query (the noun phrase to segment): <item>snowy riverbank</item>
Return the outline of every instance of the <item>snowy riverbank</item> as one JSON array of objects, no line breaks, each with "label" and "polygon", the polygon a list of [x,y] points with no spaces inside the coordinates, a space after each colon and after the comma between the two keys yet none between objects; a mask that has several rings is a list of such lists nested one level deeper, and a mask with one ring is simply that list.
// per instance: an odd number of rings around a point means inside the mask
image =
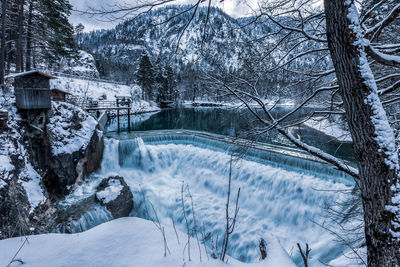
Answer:
[{"label": "snowy riverbank", "polygon": [[[190,253],[192,261],[189,261],[186,244],[187,236],[181,232],[177,231],[178,239],[172,227],[165,227],[166,239],[170,253],[164,256],[164,244],[162,234],[151,221],[133,217],[128,217],[115,220],[105,223],[80,234],[51,234],[31,236],[19,253],[16,258],[22,261],[26,267],[47,266],[51,267],[58,266],[134,266],[147,267],[194,266],[201,267],[226,266],[239,267],[252,266],[256,267],[267,266],[292,267],[296,266],[274,236],[270,236],[267,240],[267,260],[258,263],[246,264],[229,257],[227,265],[216,259],[207,258],[205,248],[200,246],[201,260],[198,246],[195,239],[191,239]],[[26,238],[13,238],[0,241],[0,266],[6,267]],[[208,247],[206,252],[210,253]]]},{"label": "snowy riverbank", "polygon": [[305,125],[321,132],[336,139],[341,142],[351,143],[352,141],[351,135],[349,131],[345,129],[344,128],[344,122],[333,122],[325,118],[313,118],[304,122]]}]

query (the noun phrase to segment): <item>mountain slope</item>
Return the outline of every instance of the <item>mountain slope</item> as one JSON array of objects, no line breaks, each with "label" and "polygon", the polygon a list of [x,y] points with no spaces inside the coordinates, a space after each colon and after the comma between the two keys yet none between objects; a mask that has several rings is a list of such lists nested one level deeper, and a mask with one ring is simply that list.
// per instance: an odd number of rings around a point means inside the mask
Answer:
[{"label": "mountain slope", "polygon": [[[189,12],[176,16],[189,6],[167,6],[136,17],[117,25],[115,29],[92,32],[83,36],[82,43],[85,49],[96,55],[99,59],[98,66],[100,73],[104,76],[124,81],[131,81],[133,77],[126,77],[126,70],[131,76],[135,71],[135,64],[143,51],[147,52],[155,62],[158,57],[161,61],[170,63],[176,72],[183,73],[188,69],[197,71],[201,69],[206,71],[215,70],[218,63],[222,63],[221,67],[232,72],[242,67],[244,55],[249,54],[249,40],[254,39],[253,31],[241,29],[239,21],[229,16],[217,8],[211,8],[208,25],[204,33],[204,29],[207,13],[207,8],[203,7],[199,9],[190,25],[185,29],[193,13]],[[125,72],[125,76],[118,75],[118,69]],[[114,70],[104,67],[111,64]],[[264,32],[271,28],[265,27]]]}]

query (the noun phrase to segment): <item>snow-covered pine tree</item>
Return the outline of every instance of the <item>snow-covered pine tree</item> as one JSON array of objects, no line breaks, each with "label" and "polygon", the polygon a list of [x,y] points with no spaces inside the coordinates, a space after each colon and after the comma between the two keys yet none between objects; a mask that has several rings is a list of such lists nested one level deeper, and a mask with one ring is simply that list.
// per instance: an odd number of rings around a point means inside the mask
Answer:
[{"label": "snow-covered pine tree", "polygon": [[68,18],[72,10],[72,6],[68,0],[38,0],[38,17],[40,21],[40,28],[42,35],[42,44],[45,49],[41,51],[47,63],[51,66],[55,63],[62,57],[73,57],[77,56],[77,50],[73,35],[74,31],[73,26],[69,23]]},{"label": "snow-covered pine tree", "polygon": [[141,56],[139,64],[139,68],[136,74],[136,77],[139,84],[142,88],[142,98],[145,99],[153,100],[154,96],[153,88],[154,82],[154,71],[153,66],[148,55],[144,52]]}]

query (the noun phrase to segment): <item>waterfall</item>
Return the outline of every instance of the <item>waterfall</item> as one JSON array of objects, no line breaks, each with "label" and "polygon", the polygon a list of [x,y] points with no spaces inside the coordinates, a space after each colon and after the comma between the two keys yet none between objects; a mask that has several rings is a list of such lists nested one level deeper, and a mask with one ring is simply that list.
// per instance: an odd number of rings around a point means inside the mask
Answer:
[{"label": "waterfall", "polygon": [[[327,262],[341,255],[345,248],[335,243],[329,234],[313,222],[324,220],[325,213],[322,206],[343,198],[342,194],[334,191],[347,190],[352,187],[353,183],[350,177],[324,163],[300,157],[290,156],[298,152],[291,150],[276,152],[251,148],[239,159],[234,158],[232,173],[232,200],[240,186],[241,192],[239,203],[240,209],[234,234],[231,238],[228,254],[242,261],[255,262],[259,259],[258,240],[271,234],[276,235],[286,250],[293,251],[296,262],[302,262],[296,251],[296,243],[309,243],[312,249],[311,266],[318,266],[318,260]],[[171,225],[172,218],[179,229],[185,233],[185,225],[181,202],[181,188],[183,180],[192,193],[197,225],[204,226],[206,235],[209,231],[215,241],[217,235],[221,241],[224,231],[226,195],[230,156],[241,152],[239,147],[228,143],[199,136],[179,134],[161,134],[157,135],[144,135],[140,138],[118,140],[113,138],[105,138],[105,150],[101,169],[65,200],[65,203],[76,203],[88,196],[95,188],[102,178],[117,174],[124,178],[134,194],[135,210],[131,214],[144,217],[143,194],[154,206],[162,224]],[[185,209],[188,214],[189,224],[194,227],[191,211],[190,199],[185,189]],[[78,228],[90,224],[89,214]]]},{"label": "waterfall", "polygon": [[75,233],[85,231],[93,227],[105,222],[109,221],[113,218],[111,214],[106,208],[96,204],[93,208],[86,211],[76,220],[72,219],[73,217],[69,218],[69,220],[63,223],[56,226],[56,232],[65,233]]}]

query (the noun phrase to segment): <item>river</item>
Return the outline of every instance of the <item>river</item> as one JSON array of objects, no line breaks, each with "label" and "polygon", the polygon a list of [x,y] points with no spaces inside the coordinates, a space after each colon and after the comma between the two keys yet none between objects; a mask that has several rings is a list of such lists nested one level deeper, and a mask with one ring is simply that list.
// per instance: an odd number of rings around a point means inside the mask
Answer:
[{"label": "river", "polygon": [[[354,181],[348,176],[292,147],[274,132],[264,136],[254,136],[245,131],[256,124],[251,123],[251,118],[246,111],[216,108],[184,108],[163,110],[155,114],[143,114],[132,119],[132,133],[127,133],[125,124],[120,134],[116,134],[116,126],[113,120],[108,127],[105,139],[104,157],[101,168],[63,202],[64,207],[78,203],[94,192],[101,179],[113,175],[120,175],[125,179],[134,195],[135,207],[131,215],[147,218],[156,216],[144,205],[151,202],[161,223],[172,226],[172,220],[178,229],[185,232],[185,224],[182,203],[182,184],[184,188],[184,208],[188,215],[188,222],[192,230],[196,225],[201,236],[208,236],[204,240],[211,251],[218,236],[220,246],[224,231],[225,207],[230,160],[233,154],[232,175],[232,199],[236,196],[237,188],[241,190],[236,228],[231,238],[228,254],[241,261],[254,262],[259,258],[258,243],[261,237],[267,240],[272,235],[277,236],[283,246],[300,267],[302,261],[296,246],[297,241],[302,244],[308,243],[312,249],[310,266],[322,266],[321,262],[327,263],[342,255],[347,248],[335,242],[330,234],[314,222],[323,223],[329,227],[324,207],[346,197],[338,191],[351,189]],[[336,151],[342,158],[351,159],[351,154],[345,144],[339,149],[330,143],[320,141],[328,137],[315,133],[302,136],[304,141],[317,142],[321,148],[328,152]],[[84,230],[111,218],[101,210],[88,211],[88,219],[77,222],[79,229]],[[243,148],[239,141],[243,138],[253,140],[251,148]],[[190,195],[192,196],[195,216],[193,220]]]}]

